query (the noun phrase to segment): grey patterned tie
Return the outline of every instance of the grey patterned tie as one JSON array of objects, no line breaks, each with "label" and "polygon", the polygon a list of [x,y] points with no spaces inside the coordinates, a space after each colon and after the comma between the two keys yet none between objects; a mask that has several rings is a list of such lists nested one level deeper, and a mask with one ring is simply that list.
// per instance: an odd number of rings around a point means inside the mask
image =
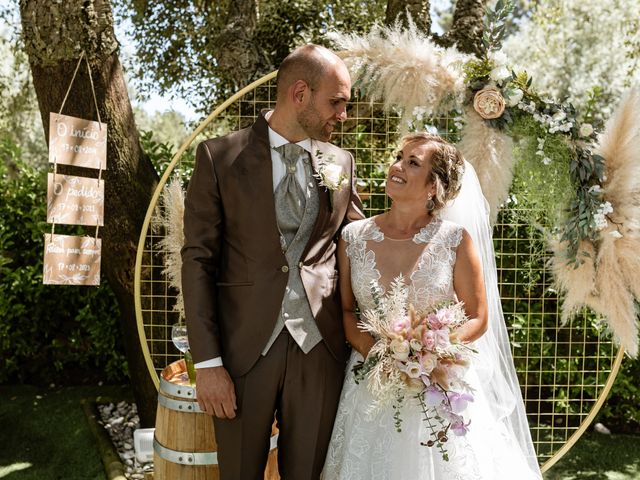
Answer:
[{"label": "grey patterned tie", "polygon": [[[278,217],[279,222],[286,222],[287,225],[281,225],[281,227],[289,226],[294,228],[281,228],[283,231],[292,230],[295,232],[301,224],[304,213],[306,201],[304,192],[296,178],[296,170],[299,168],[304,168],[301,162],[299,167],[297,165],[299,158],[306,152],[303,148],[296,144],[290,143],[274,148],[280,153],[286,168],[285,176],[277,186],[275,192],[275,199],[277,208],[281,214]],[[289,245],[292,239],[286,237],[286,243]]]}]

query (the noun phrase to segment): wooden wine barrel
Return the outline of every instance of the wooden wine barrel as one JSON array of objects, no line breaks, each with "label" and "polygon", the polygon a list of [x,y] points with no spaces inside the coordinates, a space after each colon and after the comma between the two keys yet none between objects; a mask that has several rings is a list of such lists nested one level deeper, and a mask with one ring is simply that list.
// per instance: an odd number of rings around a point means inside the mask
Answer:
[{"label": "wooden wine barrel", "polygon": [[[190,385],[184,360],[179,360],[167,366],[161,374],[154,439],[154,480],[219,480],[219,474],[217,456],[217,449],[212,418],[201,411],[196,400],[196,388]],[[279,480],[277,464],[277,429],[274,422],[272,429],[271,448],[265,473],[264,480]]]}]

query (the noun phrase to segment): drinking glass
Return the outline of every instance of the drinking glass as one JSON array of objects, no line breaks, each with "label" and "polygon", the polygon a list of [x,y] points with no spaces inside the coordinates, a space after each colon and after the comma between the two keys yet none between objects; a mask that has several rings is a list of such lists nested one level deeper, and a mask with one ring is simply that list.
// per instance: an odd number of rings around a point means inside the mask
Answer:
[{"label": "drinking glass", "polygon": [[178,350],[183,353],[186,353],[189,348],[189,343],[187,335],[187,329],[186,324],[182,323],[179,323],[172,325],[171,334],[171,338],[173,343]]}]

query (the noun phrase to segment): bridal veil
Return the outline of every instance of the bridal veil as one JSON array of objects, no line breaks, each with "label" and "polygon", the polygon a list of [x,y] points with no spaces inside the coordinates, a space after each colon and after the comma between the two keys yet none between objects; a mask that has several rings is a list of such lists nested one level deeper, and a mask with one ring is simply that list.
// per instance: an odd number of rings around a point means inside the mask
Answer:
[{"label": "bridal veil", "polygon": [[498,289],[496,264],[492,236],[492,230],[489,220],[489,207],[482,192],[476,173],[471,164],[465,161],[465,170],[460,193],[453,202],[442,210],[440,217],[460,224],[469,232],[482,259],[487,295],[489,318],[489,329],[475,344],[479,352],[476,365],[480,379],[480,385],[489,401],[494,421],[502,423],[505,429],[516,439],[532,471],[540,473],[540,470],[532,441],[521,392],[512,357],[510,343],[505,323]]}]

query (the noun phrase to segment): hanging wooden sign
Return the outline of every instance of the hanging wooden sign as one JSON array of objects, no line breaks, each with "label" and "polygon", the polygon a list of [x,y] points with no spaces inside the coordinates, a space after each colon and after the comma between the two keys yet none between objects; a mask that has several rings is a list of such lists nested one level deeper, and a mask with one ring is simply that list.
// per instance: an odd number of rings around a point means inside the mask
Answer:
[{"label": "hanging wooden sign", "polygon": [[50,112],[49,142],[49,162],[98,169],[106,169],[106,150],[107,124]]},{"label": "hanging wooden sign", "polygon": [[52,223],[88,225],[95,225],[102,226],[104,219],[104,180],[49,173],[48,178],[47,205],[47,222]]},{"label": "hanging wooden sign", "polygon": [[74,285],[81,285],[96,286],[100,284],[101,242],[100,238],[45,234],[45,251],[44,255],[43,284]]}]

